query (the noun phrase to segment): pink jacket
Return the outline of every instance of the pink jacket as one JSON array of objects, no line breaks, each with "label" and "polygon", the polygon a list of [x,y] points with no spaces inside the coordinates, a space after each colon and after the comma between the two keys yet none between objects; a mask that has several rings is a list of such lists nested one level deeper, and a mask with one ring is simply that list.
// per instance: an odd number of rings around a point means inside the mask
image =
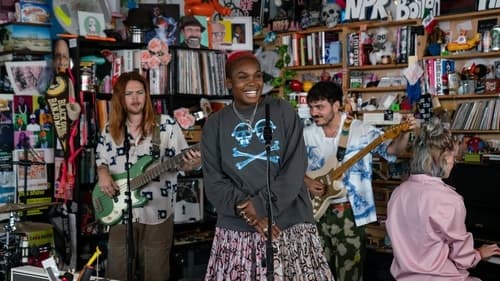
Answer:
[{"label": "pink jacket", "polygon": [[465,222],[466,210],[462,197],[451,186],[447,185],[439,178],[419,174],[410,176],[408,180],[395,189],[388,203],[388,216],[386,224],[387,230],[391,240],[394,253],[394,258],[391,268],[392,275],[398,280],[410,281],[415,280],[422,281],[429,280],[436,281],[440,280],[455,281],[471,280],[467,269],[475,266],[481,259],[479,252],[474,249],[472,234],[466,230]]}]

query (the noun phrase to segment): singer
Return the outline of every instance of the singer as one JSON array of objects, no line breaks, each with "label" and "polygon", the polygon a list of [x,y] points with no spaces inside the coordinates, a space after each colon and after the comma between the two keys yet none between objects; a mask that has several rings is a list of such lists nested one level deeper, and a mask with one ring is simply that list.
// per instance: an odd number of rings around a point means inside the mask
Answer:
[{"label": "singer", "polygon": [[[110,175],[126,173],[127,153],[124,140],[126,134],[130,144],[128,150],[129,162],[133,165],[142,156],[149,155],[158,156],[160,161],[173,157],[188,147],[177,121],[166,114],[161,116],[160,124],[156,123],[147,80],[137,72],[130,72],[121,74],[114,86],[108,123],[101,133],[96,150],[96,162],[98,169],[98,183],[103,193],[110,197],[128,190],[123,185],[119,186]],[[132,213],[134,243],[135,249],[133,273],[137,278],[131,280],[169,280],[169,258],[172,242],[174,205],[176,196],[177,170],[165,173],[142,188],[142,193],[148,200],[145,206],[140,208],[133,208]],[[119,280],[127,280],[127,264],[128,266],[126,220],[122,218],[122,222],[110,227],[108,246],[108,263],[106,269],[107,278]],[[182,164],[178,169],[184,171],[192,170],[199,167],[201,163],[201,156],[199,151],[187,150],[182,157]],[[159,148],[155,149],[154,143],[159,143]]]},{"label": "singer", "polygon": [[[250,51],[231,52],[226,63],[226,85],[231,91],[234,99],[233,103],[210,116],[203,127],[202,143],[205,191],[208,199],[217,211],[217,223],[205,280],[266,280],[266,239],[268,222],[266,206],[268,201],[266,169],[267,163],[265,139],[264,134],[266,123],[270,126],[271,138],[270,145],[271,203],[273,216],[272,239],[274,250],[274,280],[334,280],[323,253],[312,213],[312,208],[307,189],[303,180],[307,165],[306,153],[302,132],[302,126],[298,116],[290,104],[284,100],[262,95],[263,83],[263,74],[259,62]],[[270,120],[266,122],[265,105],[269,104]]]}]

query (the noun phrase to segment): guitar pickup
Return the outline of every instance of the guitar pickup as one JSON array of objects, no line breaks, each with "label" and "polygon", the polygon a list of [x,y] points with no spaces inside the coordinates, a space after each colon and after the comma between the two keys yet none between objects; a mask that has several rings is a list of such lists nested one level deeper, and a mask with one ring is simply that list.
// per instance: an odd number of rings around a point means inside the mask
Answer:
[{"label": "guitar pickup", "polygon": [[102,208],[101,201],[97,198],[93,198],[92,202],[94,207],[97,212],[102,212],[103,210],[103,206]]}]

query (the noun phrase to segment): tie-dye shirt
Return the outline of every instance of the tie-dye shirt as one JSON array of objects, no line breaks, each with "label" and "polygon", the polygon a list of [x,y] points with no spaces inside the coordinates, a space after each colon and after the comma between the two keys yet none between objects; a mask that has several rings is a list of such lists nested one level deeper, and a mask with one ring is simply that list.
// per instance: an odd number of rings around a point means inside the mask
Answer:
[{"label": "tie-dye shirt", "polygon": [[[354,218],[357,226],[361,226],[376,221],[376,213],[371,181],[372,173],[372,154],[369,153],[361,159],[345,172],[342,181],[343,186],[347,189],[348,192],[346,197],[336,199],[331,201],[332,203],[345,202],[350,201],[355,216]],[[330,157],[336,157],[337,149],[340,136],[340,132],[334,137],[330,138],[325,136],[323,129],[314,124],[304,128],[304,137],[306,146],[308,161],[308,171],[313,171],[321,169]],[[365,124],[358,120],[353,120],[350,127],[344,162],[348,159],[367,146],[375,139],[383,133],[381,130],[371,125]],[[371,151],[378,154],[389,161],[393,161],[397,158],[387,154],[387,147],[390,141],[386,141]],[[347,116],[343,113],[340,127],[341,129]]]}]

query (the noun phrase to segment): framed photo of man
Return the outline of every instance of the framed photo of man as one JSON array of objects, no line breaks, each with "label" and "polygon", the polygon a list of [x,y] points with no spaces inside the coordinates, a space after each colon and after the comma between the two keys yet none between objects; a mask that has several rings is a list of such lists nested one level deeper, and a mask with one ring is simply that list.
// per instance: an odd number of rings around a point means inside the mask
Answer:
[{"label": "framed photo of man", "polygon": [[224,42],[229,42],[231,43],[224,47],[224,49],[231,50],[246,50],[250,51],[253,50],[253,34],[252,17],[239,16],[237,17],[232,17],[224,18],[221,22],[225,27]]}]

